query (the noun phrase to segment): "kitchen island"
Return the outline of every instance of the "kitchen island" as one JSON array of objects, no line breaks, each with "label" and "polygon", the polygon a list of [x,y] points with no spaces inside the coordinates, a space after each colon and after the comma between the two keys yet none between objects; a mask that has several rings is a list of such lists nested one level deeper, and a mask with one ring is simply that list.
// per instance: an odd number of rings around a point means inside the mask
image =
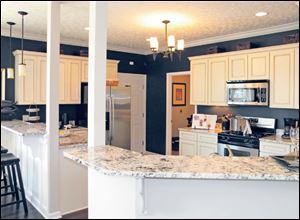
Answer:
[{"label": "kitchen island", "polygon": [[294,172],[287,170],[270,157],[223,157],[216,155],[206,157],[202,156],[169,156],[145,155],[111,146],[102,146],[93,148],[81,147],[64,150],[64,156],[89,168],[89,218],[299,218],[299,171]]},{"label": "kitchen island", "polygon": [[57,149],[59,168],[55,175],[59,175],[60,187],[60,214],[55,214],[47,212],[47,191],[48,183],[51,179],[48,172],[48,153],[47,144],[46,123],[30,123],[17,120],[12,121],[1,121],[1,145],[20,158],[21,169],[27,200],[46,218],[60,218],[61,214],[65,214],[87,208],[87,185],[88,173],[87,168],[79,165],[73,161],[66,159],[63,155],[64,150],[80,146],[87,146],[87,128],[80,127],[68,130],[65,136],[59,139],[59,145]]}]

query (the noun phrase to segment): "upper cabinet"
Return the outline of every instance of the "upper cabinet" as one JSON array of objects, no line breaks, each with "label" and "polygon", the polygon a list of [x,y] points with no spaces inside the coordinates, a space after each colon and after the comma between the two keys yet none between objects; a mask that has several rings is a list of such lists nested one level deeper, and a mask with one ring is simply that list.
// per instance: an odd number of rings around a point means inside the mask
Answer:
[{"label": "upper cabinet", "polygon": [[[16,72],[15,77],[15,101],[20,105],[29,105],[33,104],[40,105],[46,104],[46,54],[43,53],[24,51],[24,62],[26,65],[26,76],[18,76],[18,65],[21,61],[21,51],[14,51],[15,59]],[[81,82],[88,82],[88,61],[86,57],[83,57],[60,55],[60,72],[58,85],[59,89],[59,104],[81,104]],[[117,77],[117,66],[119,61],[109,60],[107,62],[107,77]]]},{"label": "upper cabinet", "polygon": [[227,96],[226,81],[231,80],[270,80],[270,107],[275,108],[294,108],[299,109],[299,43],[290,44],[239,51],[218,54],[214,54],[194,57],[190,57],[191,65],[191,103],[195,105],[208,105],[223,106],[227,105]]},{"label": "upper cabinet", "polygon": [[257,52],[255,53],[251,53],[247,55],[248,59],[248,75],[247,79],[250,80],[269,79],[270,70],[269,58],[269,52]]},{"label": "upper cabinet", "polygon": [[299,46],[295,48],[295,79],[294,81],[295,83],[294,88],[295,86],[294,95],[294,108],[299,109]]},{"label": "upper cabinet", "polygon": [[295,49],[283,49],[281,50],[275,50],[270,52],[270,107],[283,108],[294,108],[294,83],[295,75],[294,77],[295,69]]},{"label": "upper cabinet", "polygon": [[[118,65],[119,61],[115,60],[107,60],[106,68],[107,72],[106,76],[107,80],[115,80],[119,77],[117,75],[118,73]],[[88,82],[88,60],[83,60],[82,63],[81,80],[83,82]]]},{"label": "upper cabinet", "polygon": [[220,57],[216,58],[209,59],[208,90],[208,104],[210,105],[225,106],[227,105],[227,91],[226,83],[228,79],[228,57]]},{"label": "upper cabinet", "polygon": [[208,76],[208,59],[201,59],[199,60],[191,61],[191,80],[190,87],[191,85],[190,98],[190,103],[192,104],[196,104],[207,105],[208,103],[208,99],[207,95],[208,91],[207,92]]},{"label": "upper cabinet", "polygon": [[247,80],[248,78],[248,69],[247,62],[248,64],[247,55],[242,54],[242,55],[229,56],[229,80]]}]

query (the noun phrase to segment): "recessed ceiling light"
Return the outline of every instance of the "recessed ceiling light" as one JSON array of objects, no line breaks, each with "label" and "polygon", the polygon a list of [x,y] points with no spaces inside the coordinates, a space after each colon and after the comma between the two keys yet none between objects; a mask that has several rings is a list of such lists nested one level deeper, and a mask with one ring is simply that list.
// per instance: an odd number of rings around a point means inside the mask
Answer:
[{"label": "recessed ceiling light", "polygon": [[260,17],[265,16],[269,13],[265,12],[261,11],[262,12],[257,12],[255,15],[255,16]]},{"label": "recessed ceiling light", "polygon": [[85,27],[84,30],[89,31],[90,28],[89,27]]}]

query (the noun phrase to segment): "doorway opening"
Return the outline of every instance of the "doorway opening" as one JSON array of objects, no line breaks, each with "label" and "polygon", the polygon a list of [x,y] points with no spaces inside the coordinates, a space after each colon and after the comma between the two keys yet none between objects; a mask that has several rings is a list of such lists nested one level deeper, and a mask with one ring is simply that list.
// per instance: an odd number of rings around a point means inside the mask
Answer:
[{"label": "doorway opening", "polygon": [[179,128],[187,127],[188,123],[187,118],[191,116],[195,111],[195,106],[190,104],[190,72],[175,72],[167,74],[166,91],[166,99],[167,97],[166,104],[166,155],[179,155]]}]

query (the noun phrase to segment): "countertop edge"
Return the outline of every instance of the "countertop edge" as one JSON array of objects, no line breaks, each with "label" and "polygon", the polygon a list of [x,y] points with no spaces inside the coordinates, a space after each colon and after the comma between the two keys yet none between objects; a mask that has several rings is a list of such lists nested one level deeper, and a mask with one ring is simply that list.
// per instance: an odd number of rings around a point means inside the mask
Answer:
[{"label": "countertop edge", "polygon": [[66,152],[63,152],[64,157],[74,161],[79,164],[89,167],[105,175],[110,176],[122,176],[138,178],[144,178],[167,179],[190,179],[197,180],[195,179],[202,180],[234,180],[257,181],[280,181],[295,182],[299,182],[299,174],[296,178],[294,177],[288,177],[281,175],[276,175],[275,177],[271,175],[262,175],[258,176],[246,174],[221,174],[203,173],[199,174],[193,173],[179,173],[157,172],[140,172],[136,171],[108,170],[99,166],[93,165],[85,161]]}]

